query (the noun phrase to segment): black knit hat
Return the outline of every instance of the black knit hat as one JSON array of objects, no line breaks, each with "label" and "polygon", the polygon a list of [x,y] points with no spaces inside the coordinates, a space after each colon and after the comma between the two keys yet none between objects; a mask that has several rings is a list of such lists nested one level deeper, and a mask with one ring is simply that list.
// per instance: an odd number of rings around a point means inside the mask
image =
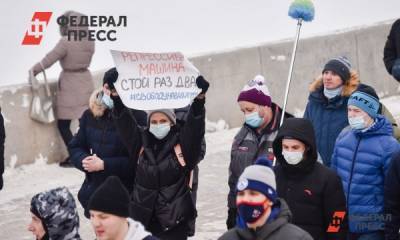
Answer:
[{"label": "black knit hat", "polygon": [[375,98],[379,101],[379,97],[374,89],[370,86],[369,85],[360,83],[357,88],[356,91],[362,92],[367,94]]},{"label": "black knit hat", "polygon": [[115,89],[114,84],[118,78],[119,75],[118,72],[114,66],[113,68],[112,68],[105,72],[103,79],[103,85],[107,83],[110,89]]},{"label": "black knit hat", "polygon": [[114,176],[109,176],[103,184],[99,186],[89,199],[88,206],[88,210],[94,210],[103,212],[122,217],[129,217],[129,193],[123,185],[118,177]]},{"label": "black knit hat", "polygon": [[350,79],[351,73],[350,75],[351,64],[347,58],[345,57],[336,57],[338,58],[334,58],[328,61],[324,67],[322,73],[329,70],[334,72],[340,76],[343,82],[344,83]]}]

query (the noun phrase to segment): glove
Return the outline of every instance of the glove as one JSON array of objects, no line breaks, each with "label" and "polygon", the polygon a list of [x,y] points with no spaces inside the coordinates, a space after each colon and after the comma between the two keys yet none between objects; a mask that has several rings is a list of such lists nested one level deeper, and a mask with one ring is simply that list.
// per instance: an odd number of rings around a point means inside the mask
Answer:
[{"label": "glove", "polygon": [[236,225],[237,209],[235,208],[229,208],[228,211],[228,217],[226,221],[227,228],[228,230],[235,227]]},{"label": "glove", "polygon": [[205,80],[203,76],[199,75],[196,79],[196,84],[198,88],[202,89],[201,93],[199,94],[205,94],[207,91],[209,87],[209,82],[206,80]]},{"label": "glove", "polygon": [[103,86],[106,82],[108,85],[110,90],[111,90],[115,89],[114,84],[118,78],[119,75],[118,72],[114,66],[113,68],[112,68],[105,72],[103,79]]}]

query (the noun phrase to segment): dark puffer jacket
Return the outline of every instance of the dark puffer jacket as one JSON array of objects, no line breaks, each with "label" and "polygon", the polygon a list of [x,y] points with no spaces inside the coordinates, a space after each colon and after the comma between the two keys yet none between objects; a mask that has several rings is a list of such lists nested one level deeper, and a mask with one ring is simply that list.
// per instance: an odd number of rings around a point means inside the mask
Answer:
[{"label": "dark puffer jacket", "polygon": [[[185,124],[181,126],[178,121],[171,129],[167,136],[160,140],[156,139],[147,129],[141,130],[137,125],[135,118],[130,114],[128,109],[117,106],[114,111],[114,115],[117,126],[124,143],[126,147],[130,149],[130,156],[132,160],[136,165],[136,173],[134,187],[131,196],[131,214],[132,218],[140,222],[150,231],[156,235],[169,230],[182,224],[187,225],[188,221],[193,220],[197,214],[193,202],[188,184],[190,170],[191,172],[200,160],[201,148],[201,144],[204,137],[205,127],[205,118],[204,99],[195,99],[191,107]],[[181,146],[182,154],[187,165],[183,166],[178,162],[174,148],[178,144]]]},{"label": "dark puffer jacket", "polygon": [[[263,129],[261,133],[257,133],[257,131],[246,124],[245,123],[236,135],[233,142],[231,150],[231,157],[229,169],[229,178],[228,183],[230,190],[228,196],[228,208],[236,208],[236,187],[238,179],[246,167],[252,165],[256,159],[262,156],[266,157],[272,161],[274,158],[272,147],[272,143],[277,134],[282,110],[279,106],[272,102],[272,119],[268,125]],[[285,118],[293,117],[291,114],[285,113]]]},{"label": "dark puffer jacket", "polygon": [[62,187],[39,193],[32,197],[30,211],[40,219],[45,229],[46,233],[43,239],[58,240],[80,240],[81,238],[79,234],[79,217],[74,198],[67,188]]},{"label": "dark puffer jacket", "polygon": [[[130,162],[127,149],[124,146],[116,129],[115,125],[111,116],[111,112],[102,107],[101,103],[97,102],[96,97],[99,91],[95,91],[90,98],[90,109],[85,111],[80,120],[80,126],[78,132],[71,141],[68,146],[71,161],[73,162],[74,166],[85,173],[85,179],[78,194],[78,198],[80,202],[85,210],[85,216],[88,217],[87,204],[89,199],[92,194],[105,180],[110,175],[118,176],[129,191],[132,191],[134,175],[133,164]],[[85,171],[82,165],[82,161],[92,153],[96,155],[104,161],[104,170],[95,172],[90,172]],[[146,114],[142,112],[136,116],[142,124],[146,124]]]},{"label": "dark puffer jacket", "polygon": [[400,153],[398,153],[393,159],[387,175],[385,179],[384,194],[385,192],[384,199],[384,204],[385,214],[392,217],[386,219],[385,230],[385,236],[387,240],[399,240],[400,238],[399,229],[400,231]]},{"label": "dark puffer jacket", "polygon": [[277,199],[276,203],[273,205],[276,207],[280,207],[280,212],[277,218],[271,222],[267,223],[260,227],[255,230],[248,228],[242,228],[236,227],[223,234],[218,240],[253,240],[258,239],[267,240],[312,240],[312,237],[306,232],[298,227],[294,225],[289,223],[291,218],[291,213],[285,201],[281,199]]},{"label": "dark puffer jacket", "polygon": [[335,143],[335,141],[340,132],[348,125],[347,110],[347,102],[350,95],[357,87],[359,83],[358,75],[352,73],[349,81],[344,86],[341,95],[328,100],[323,93],[323,80],[320,78],[313,82],[310,87],[311,92],[309,96],[308,101],[304,115],[304,117],[312,122],[314,129],[316,138],[317,148],[320,155],[325,166],[330,167],[330,163],[331,157]]},{"label": "dark puffer jacket", "polygon": [[[346,239],[347,228],[347,218],[342,221],[339,232],[335,233],[327,233],[328,227],[332,221],[332,217],[336,211],[346,211],[346,201],[341,181],[335,172],[328,168],[317,162],[317,152],[313,127],[309,120],[297,118],[286,119],[281,127],[274,142],[273,147],[275,155],[279,164],[275,169],[277,184],[277,188],[278,196],[286,200],[293,215],[292,223],[298,226],[309,233],[315,240],[336,239],[334,240]],[[282,140],[286,135],[305,143],[307,149],[304,155],[304,159],[298,165],[291,165],[286,162],[282,154]]]},{"label": "dark puffer jacket", "polygon": [[396,59],[400,58],[400,19],[399,19],[394,22],[392,26],[386,42],[385,44],[384,51],[384,56],[383,58],[385,66],[389,74],[392,74],[392,68]]}]

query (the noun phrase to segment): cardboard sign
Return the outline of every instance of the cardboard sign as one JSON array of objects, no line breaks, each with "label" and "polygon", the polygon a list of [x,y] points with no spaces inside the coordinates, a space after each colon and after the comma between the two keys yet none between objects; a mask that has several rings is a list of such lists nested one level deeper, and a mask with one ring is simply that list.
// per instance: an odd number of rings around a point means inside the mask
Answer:
[{"label": "cardboard sign", "polygon": [[124,104],[129,108],[141,110],[170,109],[179,108],[187,106],[201,91],[196,84],[196,79],[200,72],[179,52],[163,53],[149,53],[129,52],[110,50],[115,63],[119,76],[115,84],[115,87]]}]

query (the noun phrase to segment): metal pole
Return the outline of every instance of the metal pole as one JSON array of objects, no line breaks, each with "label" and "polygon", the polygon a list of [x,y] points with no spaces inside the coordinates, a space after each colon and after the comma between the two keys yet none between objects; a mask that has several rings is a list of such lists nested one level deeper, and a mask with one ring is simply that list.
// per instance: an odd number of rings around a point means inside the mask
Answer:
[{"label": "metal pole", "polygon": [[302,24],[302,20],[300,17],[298,20],[296,38],[294,44],[291,61],[286,87],[284,98],[284,102],[282,110],[282,114],[280,122],[280,127],[283,123],[284,117],[287,105],[287,101],[289,92],[290,86],[293,70],[294,65],[295,61],[296,54],[298,41],[299,39],[300,31]]},{"label": "metal pole", "polygon": [[[284,98],[284,102],[282,110],[282,113],[280,121],[280,126],[283,124],[285,112],[286,110],[287,102],[290,86],[293,70],[294,65],[295,61],[297,46],[299,38],[301,26],[302,24],[302,20],[300,17],[298,20],[296,37],[295,40],[292,55],[291,62],[289,70],[289,73],[287,81],[285,93]],[[276,164],[276,156],[273,161],[273,166],[277,165]]]}]

